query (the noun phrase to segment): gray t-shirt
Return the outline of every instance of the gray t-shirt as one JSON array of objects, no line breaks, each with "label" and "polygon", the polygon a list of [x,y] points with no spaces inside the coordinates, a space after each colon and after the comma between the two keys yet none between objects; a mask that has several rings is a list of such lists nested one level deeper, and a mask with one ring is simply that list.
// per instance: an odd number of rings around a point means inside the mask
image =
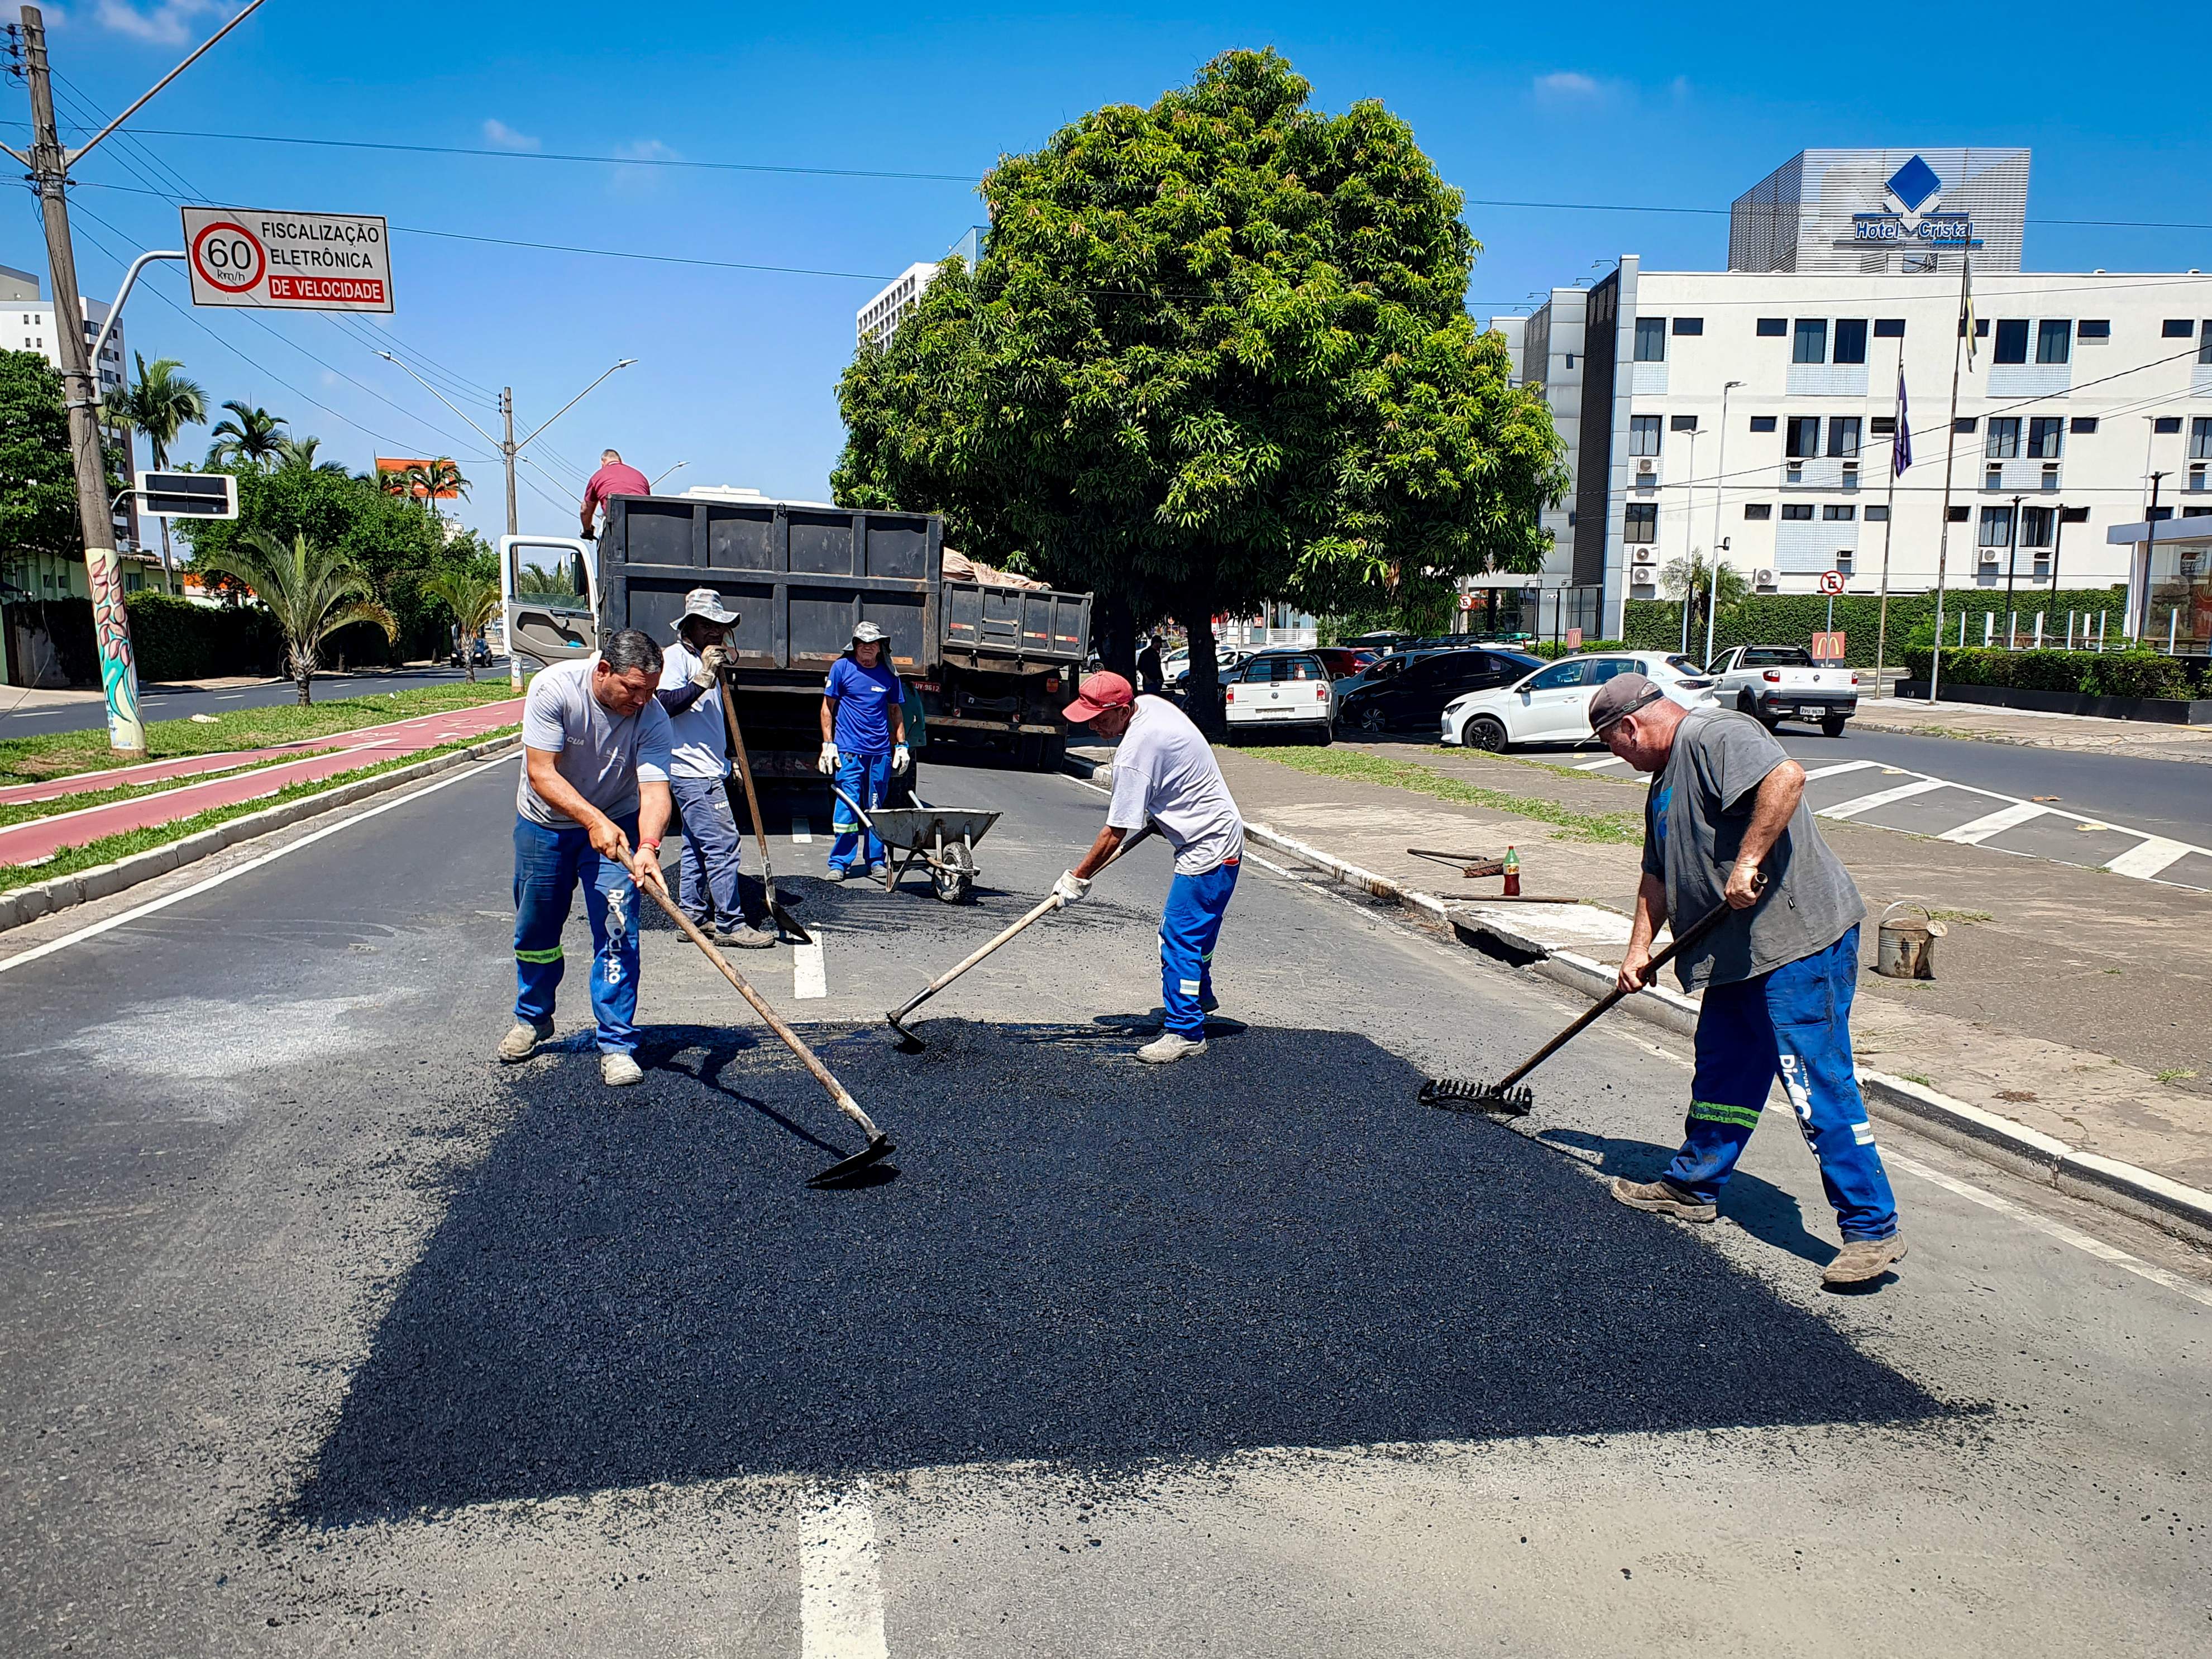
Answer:
[{"label": "gray t-shirt", "polygon": [[[615,820],[635,815],[640,809],[639,781],[667,781],[671,765],[671,733],[668,718],[656,701],[649,700],[639,714],[619,719],[599,702],[590,690],[596,658],[559,662],[541,672],[531,684],[521,725],[525,747],[555,753],[556,771],[591,805]],[[549,805],[532,786],[526,768],[518,786],[516,808],[522,817],[551,829],[572,829],[576,820]]]},{"label": "gray t-shirt", "polygon": [[[1722,902],[1760,782],[1789,757],[1769,733],[1750,717],[1731,711],[1708,709],[1688,713],[1678,728],[1669,760],[1652,781],[1647,799],[1643,870],[1664,879],[1670,923],[1677,929],[1688,927]],[[1763,864],[1769,884],[1757,904],[1725,920],[1707,939],[1674,960],[1684,989],[1747,980],[1832,946],[1864,916],[1864,904],[1849,874],[1819,832],[1809,807],[1802,801]]]}]

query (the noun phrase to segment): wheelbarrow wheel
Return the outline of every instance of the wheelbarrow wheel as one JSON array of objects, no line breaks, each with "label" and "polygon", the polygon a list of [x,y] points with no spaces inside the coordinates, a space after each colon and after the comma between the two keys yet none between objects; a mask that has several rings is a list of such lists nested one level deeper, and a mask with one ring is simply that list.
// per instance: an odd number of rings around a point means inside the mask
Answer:
[{"label": "wheelbarrow wheel", "polygon": [[964,845],[956,843],[945,847],[942,859],[931,866],[931,880],[935,895],[942,902],[960,903],[969,902],[973,896],[975,869],[970,854]]}]

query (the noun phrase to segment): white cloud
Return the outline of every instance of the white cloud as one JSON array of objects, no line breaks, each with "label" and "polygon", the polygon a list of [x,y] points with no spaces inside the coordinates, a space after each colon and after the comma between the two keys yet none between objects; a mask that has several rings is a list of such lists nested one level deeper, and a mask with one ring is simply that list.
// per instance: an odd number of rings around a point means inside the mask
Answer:
[{"label": "white cloud", "polygon": [[657,138],[626,142],[615,147],[615,155],[623,160],[648,161],[681,160],[678,152]]},{"label": "white cloud", "polygon": [[1533,85],[1538,95],[1559,98],[1594,98],[1600,95],[1602,89],[1599,82],[1586,74],[1572,71],[1555,71],[1535,77]]},{"label": "white cloud", "polygon": [[521,152],[533,152],[541,149],[541,142],[538,137],[518,131],[495,118],[488,118],[483,122],[482,131],[484,141],[496,148]]},{"label": "white cloud", "polygon": [[[610,190],[617,195],[635,196],[657,189],[665,179],[665,170],[657,167],[616,166],[610,179]],[[614,154],[626,161],[651,162],[681,160],[678,151],[655,137],[626,142],[615,146]]]},{"label": "white cloud", "polygon": [[171,46],[184,44],[194,35],[191,25],[198,18],[226,14],[231,9],[220,0],[163,0],[143,9],[125,0],[98,0],[94,13],[97,22],[105,28],[148,43]]}]

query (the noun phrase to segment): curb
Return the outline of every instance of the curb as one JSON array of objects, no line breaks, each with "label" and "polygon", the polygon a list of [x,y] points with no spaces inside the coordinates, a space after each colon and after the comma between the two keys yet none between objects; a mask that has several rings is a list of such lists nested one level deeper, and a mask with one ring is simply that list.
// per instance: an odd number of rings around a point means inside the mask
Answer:
[{"label": "curb", "polygon": [[225,822],[210,829],[129,858],[0,894],[0,933],[94,899],[106,897],[208,857],[228,847],[459,767],[488,758],[520,743],[520,733],[514,733]]},{"label": "curb", "polygon": [[[2129,1164],[2086,1152],[2021,1124],[1905,1079],[1861,1066],[1856,1073],[1871,1115],[1901,1125],[2033,1182],[2143,1221],[2193,1243],[2212,1247],[2212,1194]],[[1498,923],[1459,915],[1436,896],[1398,884],[1249,821],[1247,837],[1291,855],[1342,883],[1447,922],[1456,933],[1480,934],[1525,962],[1529,971],[1594,999],[1613,988],[1615,969],[1577,953],[1554,949]],[[1695,1034],[1698,1004],[1656,984],[1622,1001],[1622,1011],[1684,1036]]]}]

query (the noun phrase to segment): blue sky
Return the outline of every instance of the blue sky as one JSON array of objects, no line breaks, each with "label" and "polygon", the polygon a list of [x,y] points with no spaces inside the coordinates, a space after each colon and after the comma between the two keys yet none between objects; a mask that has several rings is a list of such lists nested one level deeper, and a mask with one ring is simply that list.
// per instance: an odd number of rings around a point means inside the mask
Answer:
[{"label": "blue sky", "polygon": [[[236,396],[268,407],[356,468],[375,453],[453,453],[476,484],[459,516],[489,532],[504,523],[496,462],[454,415],[372,353],[380,340],[418,364],[495,430],[489,391],[511,383],[526,431],[620,356],[639,358],[550,430],[521,496],[526,530],[573,524],[575,483],[608,444],[653,475],[684,461],[665,487],[725,483],[819,498],[842,441],[833,386],[851,350],[853,312],[888,275],[940,252],[981,215],[972,182],[1000,153],[1036,148],[1060,124],[1103,102],[1149,102],[1220,49],[1274,45],[1334,110],[1375,97],[1407,118],[1445,178],[1471,198],[1716,210],[1802,147],[1832,144],[2027,144],[2034,149],[2026,264],[2040,270],[2212,268],[2212,232],[2037,223],[2045,220],[2211,221],[2212,139],[2186,117],[2202,94],[2194,28],[2180,7],[1878,6],[1796,15],[1738,7],[1320,7],[992,10],[852,5],[826,9],[483,3],[438,10],[272,0],[137,118],[135,143],[95,151],[75,199],[84,289],[106,296],[132,251],[177,243],[173,197],[254,207],[381,213],[392,221],[397,313],[376,323],[189,308],[179,266],[155,267],[125,313],[134,349],[181,358],[216,401]],[[1484,247],[1468,301],[1481,318],[1638,252],[1650,268],[1724,265],[1724,216],[1500,208],[1470,203],[1466,217]],[[65,112],[121,108],[232,11],[222,0],[85,0],[46,9]],[[955,183],[553,161],[546,152],[957,175]],[[162,136],[183,131],[498,149],[496,157],[420,155]],[[818,276],[708,268],[501,246],[462,235],[842,273]],[[45,273],[33,203],[23,194],[0,230],[0,262]],[[21,83],[0,82],[0,118],[28,118]]]}]

